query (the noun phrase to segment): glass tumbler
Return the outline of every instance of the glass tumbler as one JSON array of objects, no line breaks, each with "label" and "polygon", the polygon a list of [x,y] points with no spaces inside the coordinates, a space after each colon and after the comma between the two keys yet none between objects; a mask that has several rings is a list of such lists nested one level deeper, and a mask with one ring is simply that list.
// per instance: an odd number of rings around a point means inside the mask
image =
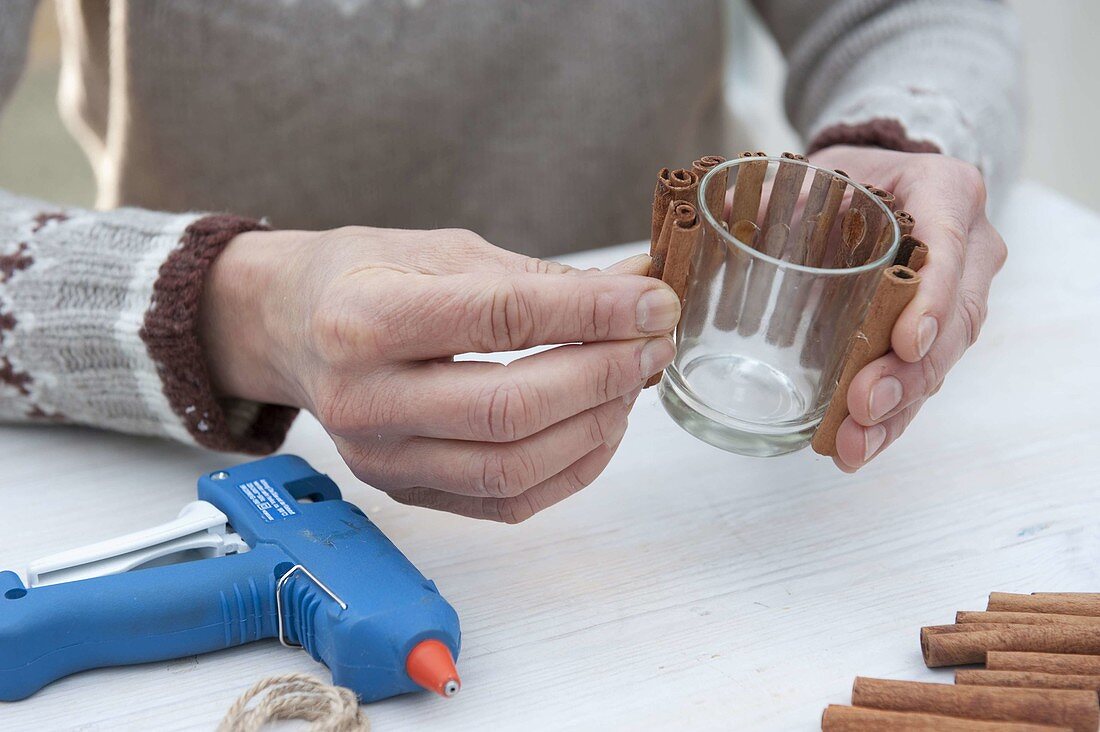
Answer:
[{"label": "glass tumbler", "polygon": [[[681,320],[675,335],[677,354],[660,383],[660,398],[672,418],[688,432],[715,446],[747,456],[773,456],[791,452],[808,445],[835,389],[849,341],[860,325],[883,270],[892,262],[899,246],[899,229],[881,191],[858,184],[842,172],[814,167],[799,156],[768,157],[761,153],[745,153],[710,170],[699,184],[697,207],[705,229],[693,259]],[[724,211],[707,209],[708,199],[718,209],[717,201],[725,201]]]}]

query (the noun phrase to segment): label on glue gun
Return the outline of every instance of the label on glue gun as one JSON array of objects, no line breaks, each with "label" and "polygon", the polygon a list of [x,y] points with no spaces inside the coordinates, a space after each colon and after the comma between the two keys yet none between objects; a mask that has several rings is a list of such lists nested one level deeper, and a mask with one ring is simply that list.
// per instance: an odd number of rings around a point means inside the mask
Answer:
[{"label": "label on glue gun", "polygon": [[237,487],[260,513],[266,522],[281,520],[297,514],[294,508],[284,500],[277,490],[270,485],[266,479],[261,479],[239,484]]}]

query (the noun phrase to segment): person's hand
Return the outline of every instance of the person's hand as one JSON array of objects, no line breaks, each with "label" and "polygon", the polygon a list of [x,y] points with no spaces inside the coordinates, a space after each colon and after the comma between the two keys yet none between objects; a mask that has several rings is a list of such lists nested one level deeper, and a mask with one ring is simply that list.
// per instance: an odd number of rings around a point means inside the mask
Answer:
[{"label": "person's hand", "polygon": [[928,397],[936,393],[948,371],[976,340],[986,316],[990,282],[1004,264],[1007,252],[1004,241],[985,216],[986,194],[982,175],[974,166],[943,155],[902,153],[866,147],[835,146],[811,155],[811,162],[822,167],[845,170],[854,180],[871,183],[894,193],[899,207],[911,213],[917,220],[913,235],[928,244],[929,256],[920,273],[921,281],[917,294],[896,323],[891,335],[892,352],[866,366],[855,378],[848,392],[849,415],[837,432],[838,467],[848,472],[855,471],[886,448],[902,433]]},{"label": "person's hand", "polygon": [[[215,388],[222,395],[307,408],[317,417],[356,476],[403,502],[514,524],[590,484],[607,465],[627,428],[627,415],[646,379],[670,364],[675,350],[669,334],[681,314],[678,298],[663,282],[640,275],[649,268],[649,255],[635,256],[606,271],[582,271],[500,250],[468,230],[419,231],[345,228],[326,232],[249,232],[235,237],[213,265],[203,297],[200,328]],[[503,365],[476,361],[452,362],[452,356],[468,352],[497,352],[568,343]]]}]

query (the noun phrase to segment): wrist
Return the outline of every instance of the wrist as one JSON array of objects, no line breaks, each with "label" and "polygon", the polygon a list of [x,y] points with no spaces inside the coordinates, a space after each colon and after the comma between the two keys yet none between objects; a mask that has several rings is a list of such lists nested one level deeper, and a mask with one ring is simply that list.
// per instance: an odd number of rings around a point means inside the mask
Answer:
[{"label": "wrist", "polygon": [[287,294],[292,291],[285,279],[299,248],[300,232],[270,231],[249,231],[237,235],[229,242],[208,271],[200,304],[199,335],[213,388],[219,397],[246,399],[265,403],[300,406],[302,402],[287,357],[288,339],[283,331],[292,313],[286,312]]}]

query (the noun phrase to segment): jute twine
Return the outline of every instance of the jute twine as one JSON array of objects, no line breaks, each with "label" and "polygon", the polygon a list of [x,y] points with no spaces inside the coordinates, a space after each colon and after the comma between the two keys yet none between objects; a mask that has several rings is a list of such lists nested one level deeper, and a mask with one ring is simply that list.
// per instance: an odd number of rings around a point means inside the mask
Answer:
[{"label": "jute twine", "polygon": [[309,729],[313,732],[370,732],[370,722],[362,713],[357,698],[350,690],[324,683],[311,675],[296,673],[263,679],[246,691],[231,707],[218,727],[218,732],[257,732],[267,723],[277,720],[301,719],[312,722]]}]

